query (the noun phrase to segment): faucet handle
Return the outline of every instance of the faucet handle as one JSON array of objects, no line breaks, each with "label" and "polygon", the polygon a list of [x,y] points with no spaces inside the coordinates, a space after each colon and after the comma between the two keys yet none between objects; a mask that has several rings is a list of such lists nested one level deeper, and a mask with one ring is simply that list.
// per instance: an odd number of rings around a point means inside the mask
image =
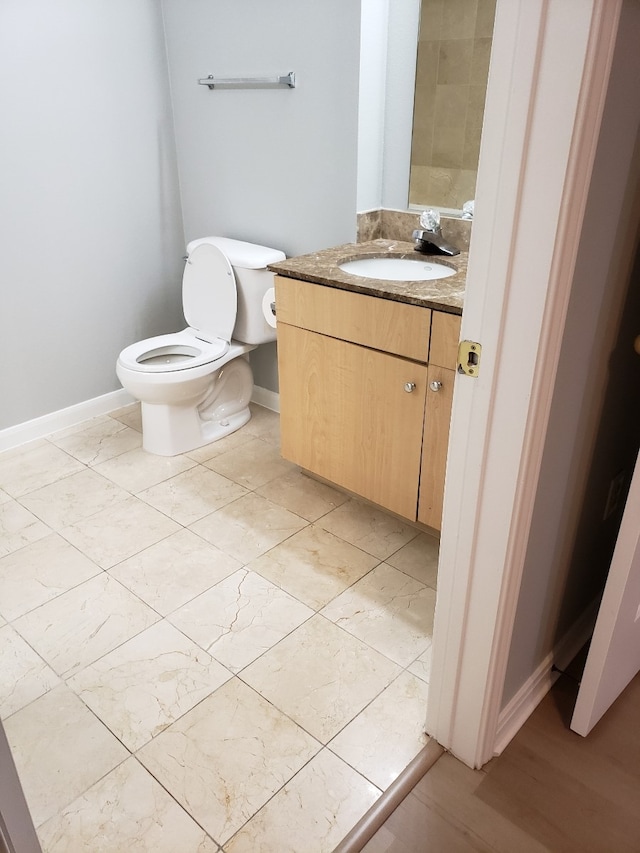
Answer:
[{"label": "faucet handle", "polygon": [[420,224],[423,229],[435,233],[440,233],[440,213],[433,209],[425,209],[420,216]]}]

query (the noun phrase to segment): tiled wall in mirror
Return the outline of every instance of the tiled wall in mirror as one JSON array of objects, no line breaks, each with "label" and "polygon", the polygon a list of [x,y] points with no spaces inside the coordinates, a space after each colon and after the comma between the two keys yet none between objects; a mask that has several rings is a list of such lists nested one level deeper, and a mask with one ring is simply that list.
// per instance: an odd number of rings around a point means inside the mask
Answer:
[{"label": "tiled wall in mirror", "polygon": [[475,187],[494,21],[496,0],[422,0],[417,62],[409,198],[410,205],[461,209],[464,202],[475,198]]}]

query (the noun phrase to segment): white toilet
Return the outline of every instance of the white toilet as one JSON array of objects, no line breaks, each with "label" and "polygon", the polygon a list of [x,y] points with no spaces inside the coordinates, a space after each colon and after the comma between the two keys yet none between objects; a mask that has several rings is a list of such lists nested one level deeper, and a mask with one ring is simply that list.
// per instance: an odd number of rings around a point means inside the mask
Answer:
[{"label": "white toilet", "polygon": [[183,453],[219,439],[244,425],[250,418],[249,404],[253,387],[253,378],[247,354],[259,344],[275,340],[277,330],[268,321],[262,302],[273,283],[273,273],[266,269],[267,265],[284,259],[286,254],[277,250],[223,237],[207,237],[189,242],[182,287],[183,309],[188,328],[176,333],[150,338],[126,347],[117,359],[116,372],[122,386],[142,403],[143,449],[166,457]]}]

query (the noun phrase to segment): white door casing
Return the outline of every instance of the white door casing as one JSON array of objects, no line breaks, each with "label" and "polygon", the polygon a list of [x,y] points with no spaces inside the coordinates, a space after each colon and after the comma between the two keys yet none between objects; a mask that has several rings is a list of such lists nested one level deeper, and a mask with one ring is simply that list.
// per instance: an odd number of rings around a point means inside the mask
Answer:
[{"label": "white door casing", "polygon": [[562,336],[622,0],[498,0],[477,189],[477,198],[461,335],[484,346],[478,379],[457,376],[451,428],[427,726],[428,732],[469,766],[480,767],[493,756],[507,660]]},{"label": "white door casing", "polygon": [[8,849],[9,853],[42,853],[41,849],[18,776],[4,729],[0,721],[0,852]]}]

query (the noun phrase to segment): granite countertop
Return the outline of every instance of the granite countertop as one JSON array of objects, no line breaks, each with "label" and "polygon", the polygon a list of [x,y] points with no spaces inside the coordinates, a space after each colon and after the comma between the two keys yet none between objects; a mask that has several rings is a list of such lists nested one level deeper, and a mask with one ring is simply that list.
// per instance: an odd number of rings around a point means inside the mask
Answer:
[{"label": "granite countertop", "polygon": [[[455,314],[462,314],[466,282],[467,252],[462,252],[456,256],[417,254],[413,243],[381,239],[358,243],[351,243],[288,259],[269,265],[269,269],[278,275],[294,278],[386,299],[413,304]],[[441,279],[426,281],[389,281],[352,275],[339,269],[339,264],[352,259],[377,257],[382,254],[397,258],[419,258],[453,267],[457,274]]]}]

